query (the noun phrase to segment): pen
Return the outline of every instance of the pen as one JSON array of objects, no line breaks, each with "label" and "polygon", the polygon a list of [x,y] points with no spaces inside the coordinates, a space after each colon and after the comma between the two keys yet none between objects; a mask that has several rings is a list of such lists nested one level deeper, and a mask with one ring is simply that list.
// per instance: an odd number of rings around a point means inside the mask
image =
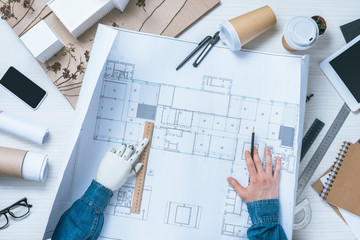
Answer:
[{"label": "pen", "polygon": [[314,95],[315,94],[311,94],[306,97],[306,102],[310,101],[310,100]]},{"label": "pen", "polygon": [[215,44],[220,40],[219,31],[217,31],[209,42],[208,44],[196,60],[193,64],[194,67],[197,67],[205,57],[210,51]]},{"label": "pen", "polygon": [[254,140],[255,136],[254,127],[252,131],[251,147],[251,157],[253,160],[254,154]]},{"label": "pen", "polygon": [[210,36],[206,36],[198,45],[182,62],[177,66],[176,70],[179,70],[193,55],[201,48],[213,38]]}]

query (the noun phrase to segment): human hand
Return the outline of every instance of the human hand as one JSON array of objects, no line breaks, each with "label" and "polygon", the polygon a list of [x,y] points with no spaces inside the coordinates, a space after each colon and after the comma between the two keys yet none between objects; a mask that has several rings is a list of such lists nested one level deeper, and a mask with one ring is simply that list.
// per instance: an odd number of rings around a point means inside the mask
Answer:
[{"label": "human hand", "polygon": [[245,187],[241,186],[235,178],[229,177],[227,179],[230,184],[242,199],[247,202],[264,199],[271,199],[278,198],[278,188],[279,180],[281,165],[281,161],[280,157],[276,157],[275,169],[273,174],[272,167],[271,153],[268,147],[265,148],[265,168],[264,170],[258,153],[258,150],[254,146],[254,159],[252,159],[249,151],[245,151],[245,156],[246,162],[250,177],[250,181],[249,186]]},{"label": "human hand", "polygon": [[142,166],[142,163],[137,163],[134,167],[133,165],[136,161],[150,140],[146,137],[137,148],[135,151],[132,145],[127,146],[123,143],[118,150],[112,149],[106,153],[99,165],[96,177],[96,181],[113,191],[119,188],[126,182],[127,178],[133,175],[139,171]]}]

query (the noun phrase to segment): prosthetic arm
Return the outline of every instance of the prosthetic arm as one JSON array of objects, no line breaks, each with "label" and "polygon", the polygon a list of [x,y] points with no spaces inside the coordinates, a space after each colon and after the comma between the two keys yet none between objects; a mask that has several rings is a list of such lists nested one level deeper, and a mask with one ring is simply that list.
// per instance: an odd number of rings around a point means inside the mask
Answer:
[{"label": "prosthetic arm", "polygon": [[126,182],[127,178],[133,175],[139,171],[142,166],[142,163],[136,163],[139,157],[149,141],[146,137],[136,149],[132,145],[126,146],[126,144],[122,144],[118,150],[112,149],[106,153],[101,162],[98,168],[96,177],[96,181],[113,191],[119,188]]}]

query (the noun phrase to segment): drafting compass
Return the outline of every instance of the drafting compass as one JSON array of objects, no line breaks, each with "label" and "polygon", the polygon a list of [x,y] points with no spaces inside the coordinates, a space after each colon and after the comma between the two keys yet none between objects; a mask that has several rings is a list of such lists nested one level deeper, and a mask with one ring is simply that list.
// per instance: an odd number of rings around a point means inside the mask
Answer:
[{"label": "drafting compass", "polygon": [[205,46],[204,50],[201,53],[198,57],[193,64],[194,67],[197,67],[210,51],[216,43],[220,40],[219,31],[217,31],[213,36],[214,37],[209,36],[206,36],[190,54],[177,66],[176,70],[178,70],[190,59],[202,48]]}]

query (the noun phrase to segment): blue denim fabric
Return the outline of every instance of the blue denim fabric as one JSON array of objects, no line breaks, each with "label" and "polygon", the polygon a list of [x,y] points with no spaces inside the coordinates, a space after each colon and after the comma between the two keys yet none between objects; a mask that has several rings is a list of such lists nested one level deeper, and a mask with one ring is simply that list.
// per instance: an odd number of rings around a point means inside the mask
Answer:
[{"label": "blue denim fabric", "polygon": [[112,191],[94,180],[93,180],[91,184],[83,196],[79,199],[63,214],[58,223],[52,237],[53,240],[62,239],[70,240],[75,239],[96,239],[99,237],[104,221],[104,212],[112,195]]},{"label": "blue denim fabric", "polygon": [[[83,196],[74,203],[61,217],[52,237],[53,240],[64,239],[68,240],[77,239],[96,239],[99,237],[104,221],[104,212],[112,195],[112,191],[94,180],[93,181]],[[247,231],[247,235],[250,240],[257,239],[287,239],[284,230],[278,221],[279,207],[279,199],[266,199],[264,200],[258,200],[247,203],[248,211],[253,224]]]},{"label": "blue denim fabric", "polygon": [[283,229],[279,222],[279,199],[267,199],[263,200],[258,200],[247,203],[247,208],[253,224],[247,231],[247,236],[250,240],[259,239],[287,239],[287,238]]}]

